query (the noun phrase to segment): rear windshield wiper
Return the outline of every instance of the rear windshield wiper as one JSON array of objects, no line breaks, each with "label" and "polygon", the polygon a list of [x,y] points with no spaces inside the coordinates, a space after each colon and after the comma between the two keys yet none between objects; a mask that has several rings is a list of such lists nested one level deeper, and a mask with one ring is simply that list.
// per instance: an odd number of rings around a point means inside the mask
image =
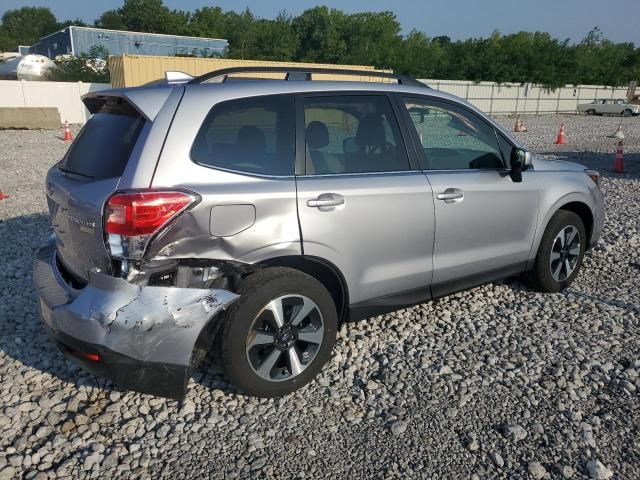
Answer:
[{"label": "rear windshield wiper", "polygon": [[86,178],[92,179],[95,177],[94,176],[87,174],[68,169],[64,167],[59,165],[58,168],[61,172],[80,176]]}]

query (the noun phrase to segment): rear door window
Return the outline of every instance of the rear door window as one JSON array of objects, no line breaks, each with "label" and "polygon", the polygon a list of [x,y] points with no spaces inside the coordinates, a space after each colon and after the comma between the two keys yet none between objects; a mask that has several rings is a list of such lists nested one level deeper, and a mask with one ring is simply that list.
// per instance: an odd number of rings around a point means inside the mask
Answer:
[{"label": "rear door window", "polygon": [[410,170],[409,160],[395,114],[388,98],[382,95],[322,96],[304,98],[304,114],[306,149],[306,166],[307,174],[338,174],[403,171]]},{"label": "rear door window", "polygon": [[97,180],[118,177],[122,175],[145,122],[141,114],[130,105],[117,98],[106,102],[88,121],[78,135],[67,154],[59,164],[61,170]]},{"label": "rear door window", "polygon": [[292,175],[294,170],[295,134],[295,113],[293,96],[289,95],[246,98],[224,102],[213,107],[200,128],[191,151],[191,160],[203,165],[249,173],[280,176]]}]

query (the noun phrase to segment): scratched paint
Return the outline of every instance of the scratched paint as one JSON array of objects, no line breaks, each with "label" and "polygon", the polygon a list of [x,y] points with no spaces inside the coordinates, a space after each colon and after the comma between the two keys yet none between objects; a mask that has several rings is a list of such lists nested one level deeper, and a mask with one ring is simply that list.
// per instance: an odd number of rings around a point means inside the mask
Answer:
[{"label": "scratched paint", "polygon": [[188,365],[198,336],[209,321],[218,321],[217,315],[236,299],[237,295],[226,290],[147,286],[134,285],[123,279],[109,276],[101,273],[90,272],[88,284],[71,303],[56,308],[52,317],[53,327],[90,343],[101,345],[121,354],[141,361]]}]

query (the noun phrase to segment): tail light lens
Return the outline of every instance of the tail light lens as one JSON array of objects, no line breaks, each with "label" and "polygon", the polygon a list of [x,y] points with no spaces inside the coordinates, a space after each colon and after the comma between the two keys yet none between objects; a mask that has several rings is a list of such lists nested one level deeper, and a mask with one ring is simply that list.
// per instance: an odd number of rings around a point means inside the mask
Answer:
[{"label": "tail light lens", "polygon": [[105,231],[107,235],[109,249],[112,257],[121,258],[137,259],[141,258],[151,237],[158,232],[173,219],[196,201],[196,197],[187,193],[178,191],[136,191],[138,192],[119,193],[110,197],[105,208]]}]

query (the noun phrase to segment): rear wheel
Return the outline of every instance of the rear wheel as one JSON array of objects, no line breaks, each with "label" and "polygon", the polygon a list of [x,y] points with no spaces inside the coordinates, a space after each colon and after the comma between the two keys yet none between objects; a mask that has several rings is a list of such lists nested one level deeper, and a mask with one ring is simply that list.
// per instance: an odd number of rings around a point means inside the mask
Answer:
[{"label": "rear wheel", "polygon": [[240,298],[231,306],[226,314],[220,340],[222,364],[229,379],[245,393],[262,397],[273,397],[287,394],[308,383],[322,368],[329,358],[335,341],[338,319],[333,299],[324,286],[314,278],[297,270],[285,268],[266,268],[247,277],[238,288]]},{"label": "rear wheel", "polygon": [[594,114],[596,113],[594,109],[590,109],[586,111],[586,114],[590,116],[596,115]]},{"label": "rear wheel", "polygon": [[540,244],[533,269],[525,274],[525,279],[530,286],[539,290],[547,292],[558,292],[568,287],[573,281],[577,275],[583,259],[587,241],[585,227],[580,217],[575,213],[563,210],[558,210],[551,219],[544,234]]}]

